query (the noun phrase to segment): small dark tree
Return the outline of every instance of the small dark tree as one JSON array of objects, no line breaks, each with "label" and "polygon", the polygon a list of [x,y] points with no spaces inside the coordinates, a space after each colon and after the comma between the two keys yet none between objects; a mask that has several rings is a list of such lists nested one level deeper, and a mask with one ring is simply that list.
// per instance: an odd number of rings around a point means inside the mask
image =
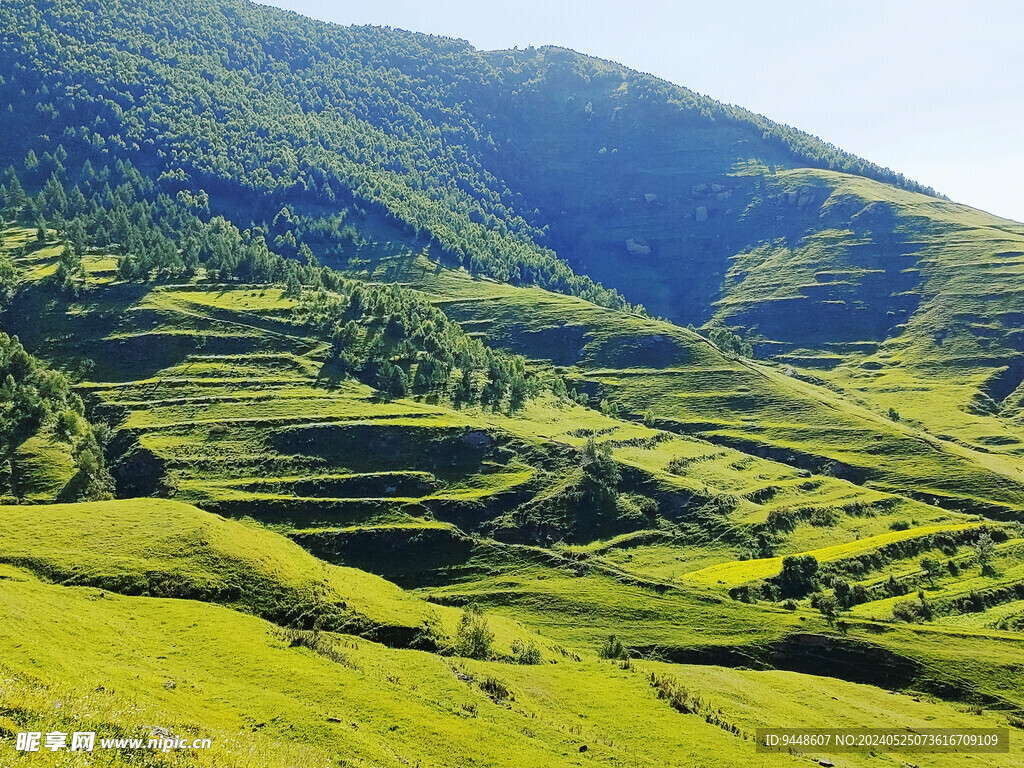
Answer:
[{"label": "small dark tree", "polygon": [[841,606],[835,596],[829,595],[822,595],[817,602],[817,606],[819,611],[825,618],[830,625],[833,624],[840,611]]},{"label": "small dark tree", "polygon": [[617,487],[622,475],[614,459],[611,446],[607,443],[599,444],[590,436],[579,454],[583,473],[580,484],[576,518],[577,528],[593,533],[607,526],[615,517],[617,509]]},{"label": "small dark tree", "polygon": [[611,634],[602,644],[598,650],[600,658],[607,659],[624,659],[628,657],[628,653],[625,647],[615,634]]},{"label": "small dark tree", "polygon": [[302,285],[298,276],[294,271],[290,271],[286,278],[284,295],[288,297],[295,298],[300,297],[302,293]]},{"label": "small dark tree", "polygon": [[921,559],[920,564],[928,580],[930,585],[934,586],[935,579],[941,575],[943,570],[942,566],[936,559],[925,557]]},{"label": "small dark tree", "polygon": [[850,584],[844,579],[837,579],[833,585],[835,599],[840,607],[847,610],[852,604],[852,592]]},{"label": "small dark tree", "polygon": [[782,568],[776,580],[784,597],[802,597],[812,591],[817,585],[818,561],[813,555],[804,555],[802,556],[788,556],[784,558]]},{"label": "small dark tree", "polygon": [[86,230],[84,225],[79,218],[75,218],[68,224],[67,231],[67,242],[76,256],[81,257],[85,252],[88,240]]},{"label": "small dark tree", "polygon": [[477,659],[486,659],[490,657],[494,634],[490,629],[487,621],[480,608],[476,606],[469,606],[463,612],[457,632],[454,645],[454,651],[457,655]]},{"label": "small dark tree", "polygon": [[409,387],[409,381],[407,376],[401,368],[390,361],[385,361],[381,366],[378,372],[377,381],[379,390],[390,397],[403,397],[408,393]]},{"label": "small dark tree", "polygon": [[987,531],[980,534],[974,545],[974,550],[980,564],[982,575],[989,576],[995,575],[995,569],[993,564],[994,554],[994,542],[990,534]]}]

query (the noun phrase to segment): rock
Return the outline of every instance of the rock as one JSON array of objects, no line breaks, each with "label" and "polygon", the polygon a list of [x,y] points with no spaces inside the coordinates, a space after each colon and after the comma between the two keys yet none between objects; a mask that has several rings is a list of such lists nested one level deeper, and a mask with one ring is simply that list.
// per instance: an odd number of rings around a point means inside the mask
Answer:
[{"label": "rock", "polygon": [[461,443],[465,446],[471,448],[490,448],[493,444],[493,439],[485,432],[481,430],[473,430],[462,436]]},{"label": "rock", "polygon": [[625,243],[627,252],[631,255],[638,256],[648,256],[651,254],[651,250],[650,246],[630,238]]},{"label": "rock", "polygon": [[705,222],[708,218],[708,209],[704,206],[698,206],[695,212],[695,218],[697,222]]}]

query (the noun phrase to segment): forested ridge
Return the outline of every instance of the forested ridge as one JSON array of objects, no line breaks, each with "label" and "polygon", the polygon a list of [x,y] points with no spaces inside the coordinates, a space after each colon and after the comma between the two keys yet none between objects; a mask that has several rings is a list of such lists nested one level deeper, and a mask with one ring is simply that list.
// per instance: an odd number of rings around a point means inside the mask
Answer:
[{"label": "forested ridge", "polygon": [[113,491],[113,483],[107,470],[103,449],[108,430],[102,425],[93,425],[85,418],[85,408],[79,395],[73,392],[68,376],[49,367],[28,353],[17,339],[0,332],[0,498],[7,502],[18,499],[23,495],[20,479],[14,468],[16,448],[28,438],[43,430],[74,453],[75,473],[65,490],[66,499],[109,499]]},{"label": "forested ridge", "polygon": [[277,250],[292,257],[304,243],[326,260],[346,255],[345,210],[368,205],[412,238],[431,243],[475,273],[577,295],[608,307],[627,308],[621,295],[574,271],[545,246],[546,223],[498,173],[517,161],[518,136],[509,128],[511,116],[539,101],[563,99],[567,90],[599,87],[635,120],[674,120],[670,126],[730,124],[794,157],[794,163],[861,173],[914,189],[917,185],[797,131],[645,75],[567,51],[546,49],[483,54],[462,41],[378,28],[328,26],[291,14],[242,2],[201,3],[160,0],[142,6],[115,2],[5,3],[1,10],[0,108],[14,117],[0,159],[25,173],[24,183],[37,186],[89,160],[99,165],[128,159],[160,194],[206,191],[212,213],[233,220],[241,229],[278,224],[284,208],[289,231],[275,233]]},{"label": "forested ridge", "polygon": [[[467,42],[380,28],[332,26],[240,0],[3,0],[0,10],[0,752],[93,731],[99,738],[205,740],[210,748],[161,756],[110,748],[102,764],[236,767],[472,765],[798,766],[810,755],[757,753],[760,729],[818,725],[824,708],[855,729],[890,722],[1006,733],[1024,726],[1024,479],[1023,231],[796,130],[613,63],[556,48],[479,52]],[[1010,752],[978,765],[1021,764],[1021,745],[1011,738]],[[962,756],[933,754],[929,766],[959,768]],[[887,756],[863,754],[857,765],[884,765]]]},{"label": "forested ridge", "polygon": [[[458,403],[517,409],[539,384],[528,382],[525,361],[519,356],[493,350],[471,337],[424,298],[397,285],[364,285],[322,265],[305,243],[297,249],[299,258],[286,258],[268,246],[267,237],[291,219],[287,209],[282,209],[269,233],[257,227],[242,231],[223,216],[210,216],[208,196],[181,191],[174,198],[154,191],[154,184],[128,162],[119,161],[114,171],[104,165],[97,171],[89,161],[72,173],[55,157],[50,160],[60,166],[34,194],[26,190],[12,167],[0,189],[6,219],[36,224],[36,243],[22,246],[22,250],[46,244],[53,226],[62,247],[57,267],[49,281],[60,291],[76,295],[84,286],[82,257],[90,247],[117,254],[117,277],[128,282],[155,283],[196,279],[213,283],[284,284],[287,294],[303,300],[301,317],[331,341],[332,360],[338,375],[351,375],[392,396],[433,394]],[[7,259],[0,264],[0,290],[7,296],[16,290],[18,275]],[[75,181],[69,193],[60,179]]]}]

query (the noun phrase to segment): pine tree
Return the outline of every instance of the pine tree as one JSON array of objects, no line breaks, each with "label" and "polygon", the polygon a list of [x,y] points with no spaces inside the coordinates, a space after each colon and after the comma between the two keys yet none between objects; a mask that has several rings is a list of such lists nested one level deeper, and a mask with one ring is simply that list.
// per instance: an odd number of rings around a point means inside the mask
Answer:
[{"label": "pine tree", "polygon": [[80,257],[85,253],[88,241],[85,227],[79,218],[73,218],[67,226],[67,241],[73,250],[74,254]]}]

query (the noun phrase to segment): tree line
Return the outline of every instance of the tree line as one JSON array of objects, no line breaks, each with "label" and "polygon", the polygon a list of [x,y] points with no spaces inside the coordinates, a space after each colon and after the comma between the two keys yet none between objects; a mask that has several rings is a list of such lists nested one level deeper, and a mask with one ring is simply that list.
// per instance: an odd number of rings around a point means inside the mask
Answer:
[{"label": "tree line", "polygon": [[433,396],[461,405],[477,405],[515,411],[543,386],[530,377],[523,357],[492,349],[470,336],[421,295],[397,285],[365,285],[322,265],[307,244],[298,245],[294,259],[273,251],[284,238],[273,234],[291,214],[284,208],[271,223],[242,230],[223,216],[210,214],[208,194],[180,191],[172,199],[126,160],[96,169],[88,160],[80,169],[64,172],[64,183],[55,171],[38,190],[27,190],[13,166],[7,169],[0,191],[5,216],[37,227],[37,237],[44,239],[52,226],[64,242],[53,279],[63,290],[77,291],[83,283],[82,257],[90,247],[117,254],[117,276],[130,283],[203,279],[208,282],[282,285],[287,295],[300,299],[300,316],[331,341],[331,361],[339,375],[349,375],[394,398],[411,394]]}]

